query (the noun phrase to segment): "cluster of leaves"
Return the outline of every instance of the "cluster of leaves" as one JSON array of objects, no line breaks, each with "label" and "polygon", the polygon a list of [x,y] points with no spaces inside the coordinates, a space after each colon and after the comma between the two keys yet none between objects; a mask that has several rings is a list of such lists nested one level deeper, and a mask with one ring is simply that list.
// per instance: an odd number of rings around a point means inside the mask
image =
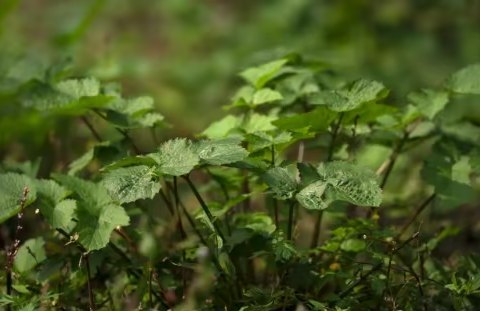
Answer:
[{"label": "cluster of leaves", "polygon": [[[21,211],[19,199],[25,186],[29,192],[23,207],[36,207],[51,232],[24,242],[15,259],[15,284],[8,285],[2,303],[19,308],[39,306],[73,308],[68,298],[79,298],[81,305],[109,304],[111,308],[124,307],[123,294],[128,293],[136,308],[245,309],[265,310],[303,307],[314,310],[343,309],[381,309],[469,308],[478,303],[479,278],[470,279],[478,272],[476,258],[461,258],[470,264],[459,271],[430,256],[442,240],[459,232],[448,227],[435,237],[417,232],[409,239],[377,222],[384,206],[392,201],[382,192],[399,156],[427,143],[432,150],[425,154],[421,177],[435,192],[416,212],[406,230],[429,204],[448,210],[474,200],[475,178],[479,173],[479,127],[467,119],[449,119],[447,105],[451,99],[466,94],[480,94],[480,65],[473,65],[456,72],[438,89],[424,89],[408,95],[408,105],[400,108],[387,104],[389,91],[381,82],[364,79],[340,82],[326,70],[330,66],[293,54],[241,72],[244,83],[224,109],[236,111],[209,126],[194,139],[178,138],[165,141],[154,151],[141,152],[129,134],[130,129],[166,126],[162,116],[154,111],[153,101],[147,97],[124,99],[116,85],[104,85],[92,78],[67,78],[67,71],[57,66],[49,69],[44,75],[11,84],[10,97],[25,108],[49,115],[77,117],[87,125],[98,142],[81,157],[71,162],[66,173],[51,172],[50,179],[38,179],[34,165],[5,166],[9,172],[0,174],[0,222],[6,222]],[[323,211],[346,212],[369,210],[371,218],[342,221],[322,245],[317,245]],[[370,145],[381,145],[391,149],[391,154],[377,171],[356,162],[358,153]],[[317,216],[310,249],[299,248],[297,219],[304,210]],[[88,118],[93,114],[100,117],[121,134],[121,142],[103,140]],[[65,248],[46,247],[46,242],[58,242],[63,236],[72,247],[64,258]],[[188,186],[198,205],[192,211],[191,202],[179,189]],[[101,163],[101,169],[92,172],[88,166],[93,161]],[[209,177],[209,183],[196,188],[200,176]],[[152,203],[158,203],[163,213],[152,213]],[[60,290],[45,296],[44,287]],[[3,77],[2,85],[13,82]],[[307,154],[314,162],[303,161]],[[91,287],[101,283],[107,288]]]}]

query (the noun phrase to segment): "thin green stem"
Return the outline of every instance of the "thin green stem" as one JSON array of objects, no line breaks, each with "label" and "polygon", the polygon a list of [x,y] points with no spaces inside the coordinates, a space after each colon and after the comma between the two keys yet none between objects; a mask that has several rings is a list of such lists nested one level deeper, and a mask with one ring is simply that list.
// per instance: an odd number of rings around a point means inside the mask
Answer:
[{"label": "thin green stem", "polygon": [[200,204],[205,213],[214,227],[217,233],[222,239],[225,242],[225,238],[216,221],[215,220],[208,207],[199,193],[197,189],[193,183],[192,182],[188,175],[181,176],[186,180],[195,196]]}]

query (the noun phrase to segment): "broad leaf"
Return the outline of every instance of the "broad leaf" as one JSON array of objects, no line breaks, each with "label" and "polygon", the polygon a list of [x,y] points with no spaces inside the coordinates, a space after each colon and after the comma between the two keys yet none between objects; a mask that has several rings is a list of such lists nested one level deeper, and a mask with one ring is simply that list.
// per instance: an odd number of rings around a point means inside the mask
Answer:
[{"label": "broad leaf", "polygon": [[388,93],[388,91],[382,83],[363,79],[359,79],[344,89],[327,91],[321,92],[313,96],[311,99],[312,104],[325,104],[332,110],[338,112],[343,112],[352,110],[367,102],[371,102],[385,97]]},{"label": "broad leaf", "polygon": [[457,93],[466,94],[480,94],[480,64],[472,64],[454,73],[445,83],[445,87],[450,90]]},{"label": "broad leaf", "polygon": [[196,151],[200,159],[204,162],[211,165],[222,165],[232,163],[243,160],[244,158],[248,156],[248,152],[244,148],[240,146],[241,140],[240,138],[231,137],[231,138],[218,139],[214,140],[204,140],[199,142],[196,147]]},{"label": "broad leaf", "polygon": [[35,183],[37,188],[37,192],[39,200],[39,207],[42,214],[53,228],[58,228],[67,229],[71,223],[73,215],[76,208],[76,202],[73,200],[67,199],[63,199],[71,193],[66,189],[55,182],[56,181],[49,180],[37,180]]},{"label": "broad leaf", "polygon": [[273,90],[269,88],[262,88],[254,93],[252,102],[253,106],[257,106],[275,101],[280,100],[283,98],[281,94],[277,91]]},{"label": "broad leaf", "polygon": [[436,115],[438,113],[444,109],[449,100],[448,93],[443,91],[437,91],[428,89],[424,89],[417,92],[413,92],[408,95],[408,99],[414,104],[422,115],[432,120]]},{"label": "broad leaf", "polygon": [[112,198],[119,201],[121,203],[133,202],[139,199],[153,198],[158,192],[161,186],[158,178],[154,173],[154,168],[142,165],[125,168],[121,168],[107,172],[100,183],[107,189],[107,190]]},{"label": "broad leaf", "polygon": [[149,154],[157,163],[159,165],[158,169],[161,173],[175,176],[179,176],[187,174],[198,164],[200,159],[193,149],[191,142],[183,138],[178,138],[166,142],[162,144],[157,153]]},{"label": "broad leaf", "polygon": [[14,268],[20,273],[24,273],[29,271],[42,262],[46,259],[46,253],[44,247],[45,243],[42,237],[38,237],[38,238],[26,240],[24,244],[22,244],[15,258],[14,264]]},{"label": "broad leaf", "polygon": [[78,234],[78,241],[89,251],[100,249],[106,246],[109,241],[111,232],[118,226],[125,226],[129,224],[129,218],[124,209],[115,203],[106,190],[102,185],[87,181],[71,176],[55,174],[52,176],[62,184],[77,194],[79,198],[77,205],[76,215],[78,220],[75,230]]},{"label": "broad leaf", "polygon": [[327,202],[338,200],[346,201],[353,204],[361,206],[372,206],[376,207],[380,206],[382,199],[382,191],[378,185],[377,178],[374,172],[369,169],[349,163],[338,161],[325,164],[323,162],[318,168],[318,172],[322,178],[328,185],[325,191],[324,200]]},{"label": "broad leaf", "polygon": [[281,117],[271,123],[281,129],[286,130],[295,131],[301,129],[307,128],[312,131],[318,132],[325,131],[329,128],[330,124],[334,121],[338,114],[330,110],[325,107],[320,107],[308,113],[298,114],[293,116],[285,117]]},{"label": "broad leaf", "polygon": [[275,197],[283,200],[287,199],[292,198],[297,189],[297,183],[295,177],[295,175],[286,168],[280,167],[274,167],[266,172],[262,177],[264,181],[270,188],[274,193]]},{"label": "broad leaf", "polygon": [[308,209],[319,210],[328,208],[329,202],[325,202],[322,197],[328,184],[324,181],[319,180],[315,182],[308,185],[299,192],[296,196],[296,198],[300,204],[304,207]]},{"label": "broad leaf", "polygon": [[36,200],[36,188],[34,182],[29,177],[15,173],[9,173],[5,174],[0,174],[0,223],[15,215],[19,212],[21,207],[20,204],[23,194],[24,188],[28,186],[29,192],[26,197],[25,208]]},{"label": "broad leaf", "polygon": [[241,124],[241,120],[237,117],[232,115],[227,115],[222,119],[218,121],[213,123],[206,129],[200,134],[210,139],[221,138],[227,136],[229,132],[237,127]]},{"label": "broad leaf", "polygon": [[285,131],[280,132],[275,134],[271,134],[264,132],[258,132],[246,135],[246,139],[249,143],[248,147],[250,151],[254,152],[260,150],[264,148],[270,147],[273,145],[285,144],[291,142],[293,138],[290,133]]},{"label": "broad leaf", "polygon": [[108,104],[114,98],[105,95],[99,94],[100,88],[99,82],[92,78],[87,78],[83,79],[69,79],[53,85],[37,82],[32,85],[29,90],[22,95],[21,99],[23,104],[27,107],[32,107],[41,111],[50,111],[56,113],[64,114],[81,115],[88,109],[93,108],[101,108]]},{"label": "broad leaf", "polygon": [[240,74],[245,80],[254,86],[258,89],[262,88],[265,84],[278,74],[282,68],[287,62],[289,60],[283,59],[273,61],[259,66],[250,68],[244,71]]},{"label": "broad leaf", "polygon": [[243,130],[247,133],[252,133],[264,131],[268,131],[276,129],[272,122],[278,118],[274,116],[263,115],[254,113],[253,114],[247,115],[241,125],[242,130]]}]

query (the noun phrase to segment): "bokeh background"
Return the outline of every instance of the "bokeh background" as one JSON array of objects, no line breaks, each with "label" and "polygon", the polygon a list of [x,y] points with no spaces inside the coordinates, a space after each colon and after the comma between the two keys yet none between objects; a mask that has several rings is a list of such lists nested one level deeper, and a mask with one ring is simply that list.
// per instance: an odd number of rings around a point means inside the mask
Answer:
[{"label": "bokeh background", "polygon": [[[17,62],[16,75],[28,79],[51,64],[72,60],[74,76],[94,76],[105,82],[112,81],[121,83],[125,96],[151,95],[158,110],[173,127],[158,130],[157,137],[162,140],[177,136],[192,136],[226,113],[220,108],[229,103],[234,91],[241,83],[237,73],[249,66],[280,57],[290,52],[297,52],[328,63],[346,78],[364,77],[381,81],[392,90],[389,104],[403,106],[408,92],[424,87],[438,87],[450,73],[466,65],[480,61],[480,1],[473,0],[174,0],[0,0],[0,75]],[[91,135],[79,120],[73,121],[68,118],[50,118],[12,107],[4,100],[0,104],[0,161],[7,157],[19,162],[39,157],[52,158],[58,168],[40,168],[46,172],[63,168],[83,153],[92,141]],[[411,156],[400,160],[397,171],[402,171],[397,180],[390,183],[392,188],[408,187],[411,195],[417,186],[413,181],[407,186],[401,183],[413,174],[418,179],[419,164]],[[143,150],[153,150],[156,145],[149,133],[133,132],[133,136]],[[363,161],[381,162],[388,154],[388,149],[375,153],[364,154]],[[100,132],[115,136],[115,131],[99,121],[94,121]],[[473,120],[480,121],[480,111],[466,105],[465,109]]]},{"label": "bokeh background", "polygon": [[[228,103],[234,89],[239,82],[236,74],[245,67],[294,51],[329,62],[346,76],[372,78],[384,82],[401,102],[407,92],[422,87],[439,85],[451,71],[480,60],[480,2],[473,0],[306,0],[176,0],[164,1],[142,0],[1,0],[0,5],[0,59],[27,54],[41,63],[48,64],[72,57],[77,75],[93,75],[105,81],[120,81],[126,94],[135,95],[147,94],[154,97],[159,110],[175,128],[168,135],[184,135],[198,132],[223,114],[219,107]],[[12,141],[2,136],[1,146]]]}]

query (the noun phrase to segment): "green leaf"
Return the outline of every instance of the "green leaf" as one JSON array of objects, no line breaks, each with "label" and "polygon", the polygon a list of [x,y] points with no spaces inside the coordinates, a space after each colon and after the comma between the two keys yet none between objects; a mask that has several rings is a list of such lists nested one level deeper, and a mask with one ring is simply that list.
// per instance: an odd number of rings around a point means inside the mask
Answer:
[{"label": "green leaf", "polygon": [[312,131],[318,132],[325,131],[329,128],[330,124],[337,118],[338,113],[332,111],[325,107],[320,107],[308,113],[298,114],[288,117],[281,117],[271,123],[281,129],[285,130],[294,131],[302,129],[307,128]]},{"label": "green leaf", "polygon": [[359,79],[343,89],[337,90],[326,91],[315,94],[311,100],[311,104],[325,104],[332,110],[338,112],[350,111],[365,103],[378,100],[387,96],[388,92],[384,85],[378,82],[364,79]]},{"label": "green leaf", "polygon": [[341,249],[348,252],[359,252],[365,249],[366,248],[366,244],[365,240],[357,239],[346,239],[341,245]]},{"label": "green leaf", "polygon": [[162,144],[157,153],[149,154],[157,163],[159,165],[158,169],[161,173],[175,176],[179,176],[187,174],[198,164],[200,159],[193,149],[190,141],[183,138],[178,138],[176,139],[170,140]]},{"label": "green leaf", "polygon": [[117,127],[124,129],[131,129],[145,127],[152,127],[161,123],[165,119],[162,115],[154,111],[154,100],[150,97],[144,96],[129,100],[123,99],[117,94],[117,98],[109,104],[106,118],[109,122]]},{"label": "green leaf", "polygon": [[118,226],[127,226],[129,223],[129,218],[125,211],[121,206],[114,204],[107,204],[101,207],[93,209],[80,201],[77,211],[78,222],[75,231],[78,232],[79,237],[78,241],[89,251],[101,249],[107,245],[110,239],[111,232]]},{"label": "green leaf", "polygon": [[247,133],[252,133],[264,131],[268,131],[276,129],[272,122],[278,118],[274,116],[261,115],[261,114],[254,113],[245,117],[245,118],[241,126],[242,130],[243,130]]},{"label": "green leaf", "polygon": [[92,147],[84,154],[69,164],[68,168],[69,168],[68,174],[71,175],[75,175],[76,173],[80,171],[87,166],[93,160],[95,152],[95,147]]},{"label": "green leaf", "polygon": [[294,174],[286,168],[280,167],[274,167],[266,172],[262,177],[264,181],[271,189],[274,193],[275,197],[283,200],[287,199],[292,198],[297,189],[297,183]]},{"label": "green leaf", "polygon": [[24,273],[29,271],[37,265],[46,259],[46,255],[44,247],[45,243],[42,237],[27,240],[19,249],[14,261],[14,268],[20,273]]},{"label": "green leaf", "polygon": [[33,179],[36,177],[39,169],[40,168],[41,158],[38,158],[32,161],[28,160],[29,161],[19,163],[11,160],[10,159],[6,159],[3,164],[3,166],[6,170],[7,171],[11,171],[16,172],[22,174],[24,174]]},{"label": "green leaf", "polygon": [[450,76],[445,83],[445,87],[451,91],[458,93],[465,94],[480,94],[480,64],[473,64],[461,69]]},{"label": "green leaf", "polygon": [[322,197],[328,184],[324,181],[317,181],[308,185],[299,192],[296,196],[296,198],[301,205],[307,209],[318,210],[324,209],[328,208],[329,202],[325,202]]},{"label": "green leaf", "polygon": [[241,120],[237,117],[232,115],[228,115],[218,121],[213,123],[206,129],[200,134],[210,139],[214,139],[221,138],[227,136],[229,132],[237,127],[241,124]]},{"label": "green leaf", "polygon": [[107,189],[107,190],[112,198],[122,203],[134,202],[139,199],[153,198],[158,192],[161,186],[158,178],[154,173],[155,168],[142,165],[125,168],[121,168],[107,172],[100,183]]},{"label": "green leaf", "polygon": [[53,172],[52,177],[53,178],[68,189],[76,193],[82,202],[92,210],[97,210],[113,201],[105,188],[95,183],[71,176],[54,173]]},{"label": "green leaf", "polygon": [[275,101],[280,100],[283,98],[281,94],[277,91],[273,90],[269,88],[262,88],[254,93],[252,102],[253,106],[256,106]]},{"label": "green leaf", "polygon": [[282,144],[290,143],[293,139],[291,133],[284,131],[274,134],[269,134],[265,132],[259,132],[248,134],[245,137],[249,144],[248,147],[251,152],[257,151],[265,148]]},{"label": "green leaf", "polygon": [[413,92],[408,95],[408,99],[415,105],[420,113],[427,118],[432,119],[436,116],[436,114],[443,110],[449,100],[449,96],[447,92],[442,91],[438,91],[427,89],[420,90],[422,91]]},{"label": "green leaf", "polygon": [[216,166],[232,163],[243,160],[244,158],[248,156],[248,152],[244,148],[240,146],[241,138],[231,137],[227,138],[212,140],[204,140],[197,143],[196,147],[196,151],[200,159],[204,162],[211,165],[218,165]]},{"label": "green leaf", "polygon": [[372,206],[376,207],[380,206],[382,199],[382,191],[378,185],[377,178],[374,172],[369,169],[349,163],[338,161],[325,164],[323,163],[318,167],[318,171],[323,180],[328,184],[324,194],[324,201],[329,202],[337,200],[346,201],[353,204],[361,206]]},{"label": "green leaf", "polygon": [[49,180],[37,180],[35,182],[37,189],[39,207],[42,214],[53,228],[67,229],[70,225],[76,208],[76,202],[73,200],[63,200],[71,193],[66,189],[55,182],[56,181]]},{"label": "green leaf", "polygon": [[101,169],[102,172],[113,170],[119,168],[135,165],[157,166],[157,162],[155,160],[156,155],[154,154],[149,154],[147,155],[128,156],[124,158]]},{"label": "green leaf", "polygon": [[26,197],[25,206],[26,207],[35,201],[36,197],[36,189],[33,181],[28,176],[15,173],[7,173],[5,174],[0,174],[0,223],[6,220],[20,212],[20,202],[22,198],[24,188],[28,186],[29,192]]},{"label": "green leaf", "polygon": [[111,232],[118,226],[125,226],[129,224],[129,218],[124,209],[115,203],[106,190],[102,185],[87,181],[71,176],[66,175],[54,174],[53,177],[62,184],[76,193],[79,198],[77,205],[76,215],[78,220],[75,230],[78,234],[78,241],[89,251],[101,249],[107,245],[109,241]]},{"label": "green leaf", "polygon": [[47,202],[42,204],[40,209],[42,214],[53,228],[69,229],[72,223],[72,219],[74,215],[76,208],[76,201],[71,199],[66,199],[61,201],[54,205]]},{"label": "green leaf", "polygon": [[55,85],[51,85],[39,82],[33,83],[29,90],[22,94],[21,100],[25,107],[32,107],[41,111],[50,111],[56,113],[64,114],[81,115],[88,109],[93,108],[100,108],[105,106],[114,98],[99,94],[100,88],[99,82],[92,78],[87,78],[83,79],[71,79],[63,81]]},{"label": "green leaf", "polygon": [[242,72],[240,75],[242,77],[248,82],[254,86],[258,89],[262,88],[262,87],[279,73],[282,68],[287,62],[289,60],[283,59],[273,61],[259,66],[250,68]]},{"label": "green leaf", "polygon": [[317,181],[320,180],[320,176],[316,169],[313,165],[304,163],[297,163],[297,168],[299,172],[301,184],[305,186]]}]

